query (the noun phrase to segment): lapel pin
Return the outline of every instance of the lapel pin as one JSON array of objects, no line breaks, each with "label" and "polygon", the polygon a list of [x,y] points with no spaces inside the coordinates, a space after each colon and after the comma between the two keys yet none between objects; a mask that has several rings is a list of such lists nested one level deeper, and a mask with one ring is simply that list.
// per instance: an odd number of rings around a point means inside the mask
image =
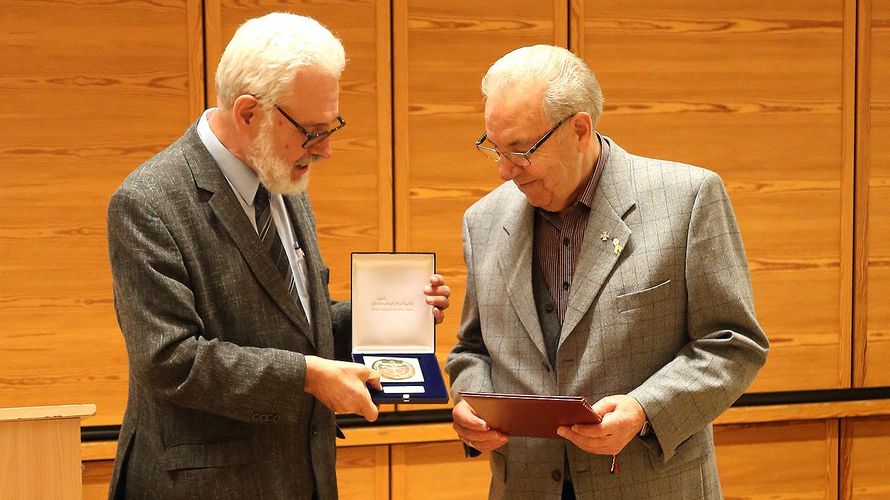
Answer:
[{"label": "lapel pin", "polygon": [[603,241],[607,241],[609,237],[609,236],[608,232],[604,231],[602,231],[599,236],[602,242]]},{"label": "lapel pin", "polygon": [[618,238],[613,238],[612,242],[614,246],[614,251],[615,255],[619,255],[622,250],[622,247]]}]

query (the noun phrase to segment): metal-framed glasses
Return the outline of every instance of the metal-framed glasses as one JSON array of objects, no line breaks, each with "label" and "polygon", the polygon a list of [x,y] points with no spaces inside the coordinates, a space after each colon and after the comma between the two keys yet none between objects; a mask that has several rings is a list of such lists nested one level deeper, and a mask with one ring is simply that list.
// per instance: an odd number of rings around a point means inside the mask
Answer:
[{"label": "metal-framed glasses", "polygon": [[311,132],[305,128],[289,115],[279,106],[275,104],[275,109],[307,138],[301,145],[302,149],[307,149],[319,143],[343,127],[346,123],[344,119],[338,114],[335,122],[330,122],[329,129],[321,132]]},{"label": "metal-framed glasses", "polygon": [[503,152],[493,147],[483,145],[487,138],[487,133],[483,133],[481,137],[475,142],[475,146],[482,154],[496,162],[500,161],[502,156],[512,163],[521,167],[527,167],[531,165],[531,161],[530,156],[545,143],[562,124],[578,113],[573,113],[560,121],[550,129],[537,141],[527,150],[523,152]]}]

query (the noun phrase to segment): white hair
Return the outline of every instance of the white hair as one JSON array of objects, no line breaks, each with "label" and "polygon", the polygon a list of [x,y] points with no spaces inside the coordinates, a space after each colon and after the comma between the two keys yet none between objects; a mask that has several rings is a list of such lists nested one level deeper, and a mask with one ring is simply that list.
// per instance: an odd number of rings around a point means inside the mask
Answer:
[{"label": "white hair", "polygon": [[485,99],[502,90],[525,84],[540,85],[543,92],[542,103],[542,110],[546,118],[554,124],[572,114],[583,111],[591,115],[594,127],[597,125],[603,109],[603,95],[599,84],[593,72],[585,62],[571,52],[561,47],[546,45],[533,45],[516,49],[499,58],[488,70],[482,80],[481,89]]},{"label": "white hair", "polygon": [[276,12],[261,17],[248,20],[239,27],[223,53],[216,72],[217,104],[224,109],[231,109],[236,98],[244,94],[251,94],[264,100],[267,107],[281,99],[288,86],[301,68],[309,67],[339,78],[345,66],[346,58],[342,43],[328,29],[312,18],[288,13]]}]

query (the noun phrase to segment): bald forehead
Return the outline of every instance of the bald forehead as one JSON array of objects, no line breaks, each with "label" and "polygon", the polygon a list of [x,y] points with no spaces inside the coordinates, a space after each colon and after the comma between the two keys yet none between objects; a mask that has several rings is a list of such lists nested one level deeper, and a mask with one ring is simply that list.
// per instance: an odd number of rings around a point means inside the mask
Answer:
[{"label": "bald forehead", "polygon": [[485,104],[484,116],[486,131],[491,142],[502,148],[519,145],[535,140],[541,134],[541,129],[546,128],[549,124],[543,112],[542,105],[543,89],[538,85],[523,84],[506,87],[500,87],[495,91],[490,93]]},{"label": "bald forehead", "polygon": [[293,79],[289,88],[289,93],[282,99],[281,104],[285,105],[293,113],[294,118],[304,126],[328,125],[336,118],[339,108],[339,78],[327,72],[311,68],[300,70]]}]

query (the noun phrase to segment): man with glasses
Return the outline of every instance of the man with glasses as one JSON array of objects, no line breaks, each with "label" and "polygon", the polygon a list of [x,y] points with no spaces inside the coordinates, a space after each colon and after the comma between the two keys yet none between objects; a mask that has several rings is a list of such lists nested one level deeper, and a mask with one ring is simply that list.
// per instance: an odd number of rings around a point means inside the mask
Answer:
[{"label": "man with glasses", "polygon": [[[517,49],[495,62],[483,79],[485,132],[474,145],[494,162],[504,183],[466,210],[463,233],[467,286],[458,341],[445,364],[452,381],[454,427],[470,455],[491,451],[491,497],[515,499],[564,498],[721,498],[711,423],[745,391],[765,361],[769,343],[755,317],[749,275],[741,239],[724,186],[717,174],[694,166],[634,156],[596,131],[604,100],[594,74],[582,60],[563,48],[539,45]],[[459,391],[586,396],[602,423],[559,427],[560,440],[511,436],[490,427],[460,395]]]},{"label": "man with glasses", "polygon": [[[219,107],[210,109],[176,142],[131,173],[112,197],[107,218],[116,310],[130,360],[129,393],[109,495],[113,498],[177,498],[336,499],[334,413],[358,413],[371,422],[378,417],[365,383],[379,387],[379,374],[360,364],[334,360],[350,358],[350,304],[332,304],[328,290],[329,273],[319,253],[313,213],[305,191],[314,162],[332,156],[330,137],[347,123],[339,114],[339,78],[346,62],[342,45],[326,28],[310,18],[280,12],[248,21],[238,29],[222,56],[216,76]],[[424,290],[436,321],[441,322],[450,290],[436,274]]]}]

